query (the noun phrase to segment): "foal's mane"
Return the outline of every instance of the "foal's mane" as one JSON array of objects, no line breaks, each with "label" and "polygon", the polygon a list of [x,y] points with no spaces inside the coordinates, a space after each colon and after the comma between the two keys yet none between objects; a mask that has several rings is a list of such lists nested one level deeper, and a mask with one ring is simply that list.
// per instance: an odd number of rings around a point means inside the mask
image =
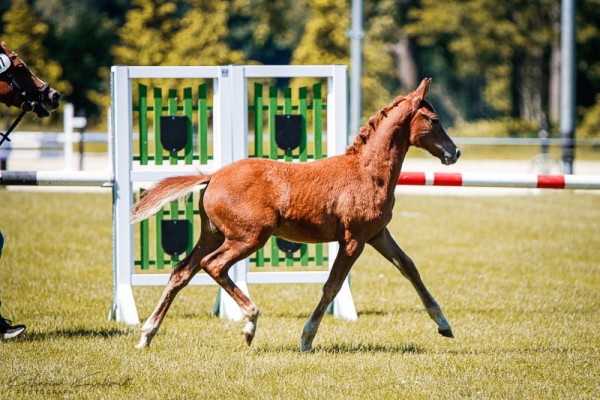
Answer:
[{"label": "foal's mane", "polygon": [[361,147],[367,143],[370,137],[375,131],[383,119],[387,116],[389,111],[398,106],[402,101],[406,100],[407,96],[401,96],[396,98],[393,102],[384,107],[375,114],[369,118],[368,122],[363,126],[361,128],[359,133],[351,146],[346,149],[346,154],[358,153]]}]

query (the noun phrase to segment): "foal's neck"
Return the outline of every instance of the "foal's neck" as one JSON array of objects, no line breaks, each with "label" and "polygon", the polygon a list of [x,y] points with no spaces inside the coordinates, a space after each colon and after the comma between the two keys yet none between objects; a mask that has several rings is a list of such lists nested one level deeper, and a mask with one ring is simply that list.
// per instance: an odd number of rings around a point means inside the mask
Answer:
[{"label": "foal's neck", "polygon": [[375,178],[381,178],[394,189],[404,160],[410,144],[409,118],[392,118],[391,115],[381,121],[369,139],[363,146],[357,155],[364,170]]}]

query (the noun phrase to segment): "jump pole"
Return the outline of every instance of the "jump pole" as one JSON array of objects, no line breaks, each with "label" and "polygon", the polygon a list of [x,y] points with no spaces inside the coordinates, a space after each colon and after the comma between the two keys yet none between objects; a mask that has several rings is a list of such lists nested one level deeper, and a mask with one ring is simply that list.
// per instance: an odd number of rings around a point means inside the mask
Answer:
[{"label": "jump pole", "polygon": [[[509,174],[457,173],[422,172],[402,172],[398,180],[397,185],[436,186],[524,188],[543,189],[572,189],[595,190],[600,189],[600,175],[565,175]],[[113,186],[113,176],[110,172],[84,171],[0,171],[0,186],[56,186],[101,187],[109,188]]]},{"label": "jump pole", "polygon": [[25,186],[68,186],[91,187],[97,186],[109,188],[113,186],[113,179],[112,174],[105,172],[77,171],[3,171],[0,171],[0,186],[8,185]]},{"label": "jump pole", "polygon": [[444,186],[482,187],[522,188],[545,189],[577,189],[596,190],[600,189],[600,175],[548,175],[526,174],[494,174],[472,173],[449,173],[427,172],[402,172],[398,180],[398,185]]}]

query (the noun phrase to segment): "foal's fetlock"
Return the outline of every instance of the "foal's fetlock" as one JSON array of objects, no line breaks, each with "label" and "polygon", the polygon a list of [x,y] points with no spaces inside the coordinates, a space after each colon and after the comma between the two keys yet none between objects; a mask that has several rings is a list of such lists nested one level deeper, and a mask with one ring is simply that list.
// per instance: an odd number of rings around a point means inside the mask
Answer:
[{"label": "foal's fetlock", "polygon": [[148,348],[153,337],[153,335],[149,335],[143,332],[139,342],[136,346],[137,349],[141,349]]},{"label": "foal's fetlock", "polygon": [[313,347],[311,342],[307,343],[302,342],[301,345],[301,351],[302,353],[306,353],[312,351]]},{"label": "foal's fetlock", "polygon": [[255,335],[256,327],[256,326],[255,322],[251,321],[247,321],[242,331],[242,334],[248,346],[250,346],[252,342]]},{"label": "foal's fetlock", "polygon": [[454,338],[450,325],[445,317],[442,312],[440,307],[437,303],[433,306],[426,309],[432,319],[437,323],[438,327],[438,333],[445,337]]},{"label": "foal's fetlock", "polygon": [[254,338],[257,326],[257,322],[259,313],[257,309],[255,312],[250,315],[246,315],[246,323],[242,331],[242,334],[248,346],[250,346]]},{"label": "foal's fetlock", "polygon": [[314,329],[310,329],[305,326],[301,336],[301,352],[308,352],[312,350],[312,343],[316,334],[316,330],[315,332]]},{"label": "foal's fetlock", "polygon": [[242,330],[242,335],[243,335],[247,345],[250,346],[253,340],[254,337],[255,336],[247,332],[243,331]]},{"label": "foal's fetlock", "polygon": [[144,325],[141,329],[141,337],[139,342],[136,346],[137,349],[141,349],[149,347],[152,340],[158,330],[158,328],[147,327]]}]

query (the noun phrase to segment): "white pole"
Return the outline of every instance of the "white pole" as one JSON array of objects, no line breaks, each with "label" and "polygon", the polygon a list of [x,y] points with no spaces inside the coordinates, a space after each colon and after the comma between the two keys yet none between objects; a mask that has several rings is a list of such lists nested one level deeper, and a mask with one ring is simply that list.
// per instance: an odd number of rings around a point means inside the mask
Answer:
[{"label": "white pole", "polygon": [[350,68],[350,130],[349,134],[352,135],[352,139],[357,135],[361,125],[362,103],[361,76],[362,78],[362,42],[364,34],[363,27],[363,0],[352,0],[351,9],[351,29],[348,33],[351,43],[350,57],[351,55]]},{"label": "white pole", "polygon": [[576,82],[575,75],[575,0],[562,0],[561,21],[561,59],[560,80],[561,84],[560,101],[561,105],[560,120],[560,132],[562,140],[562,150],[563,172],[567,174],[573,174],[573,166],[575,145],[574,141],[575,135],[575,86]]},{"label": "white pole", "polygon": [[109,317],[119,322],[124,322],[128,324],[139,324],[139,319],[131,287],[131,273],[134,264],[133,243],[133,229],[129,221],[129,215],[133,200],[133,191],[130,176],[132,162],[131,157],[132,117],[130,110],[132,109],[131,86],[128,67],[124,66],[112,66],[111,73],[112,117],[113,162],[114,181],[113,188],[113,238],[115,293],[112,307]]},{"label": "white pole", "polygon": [[73,166],[73,132],[74,128],[73,124],[74,110],[74,106],[70,103],[66,103],[63,108],[63,113],[64,145],[64,171],[71,171]]}]

